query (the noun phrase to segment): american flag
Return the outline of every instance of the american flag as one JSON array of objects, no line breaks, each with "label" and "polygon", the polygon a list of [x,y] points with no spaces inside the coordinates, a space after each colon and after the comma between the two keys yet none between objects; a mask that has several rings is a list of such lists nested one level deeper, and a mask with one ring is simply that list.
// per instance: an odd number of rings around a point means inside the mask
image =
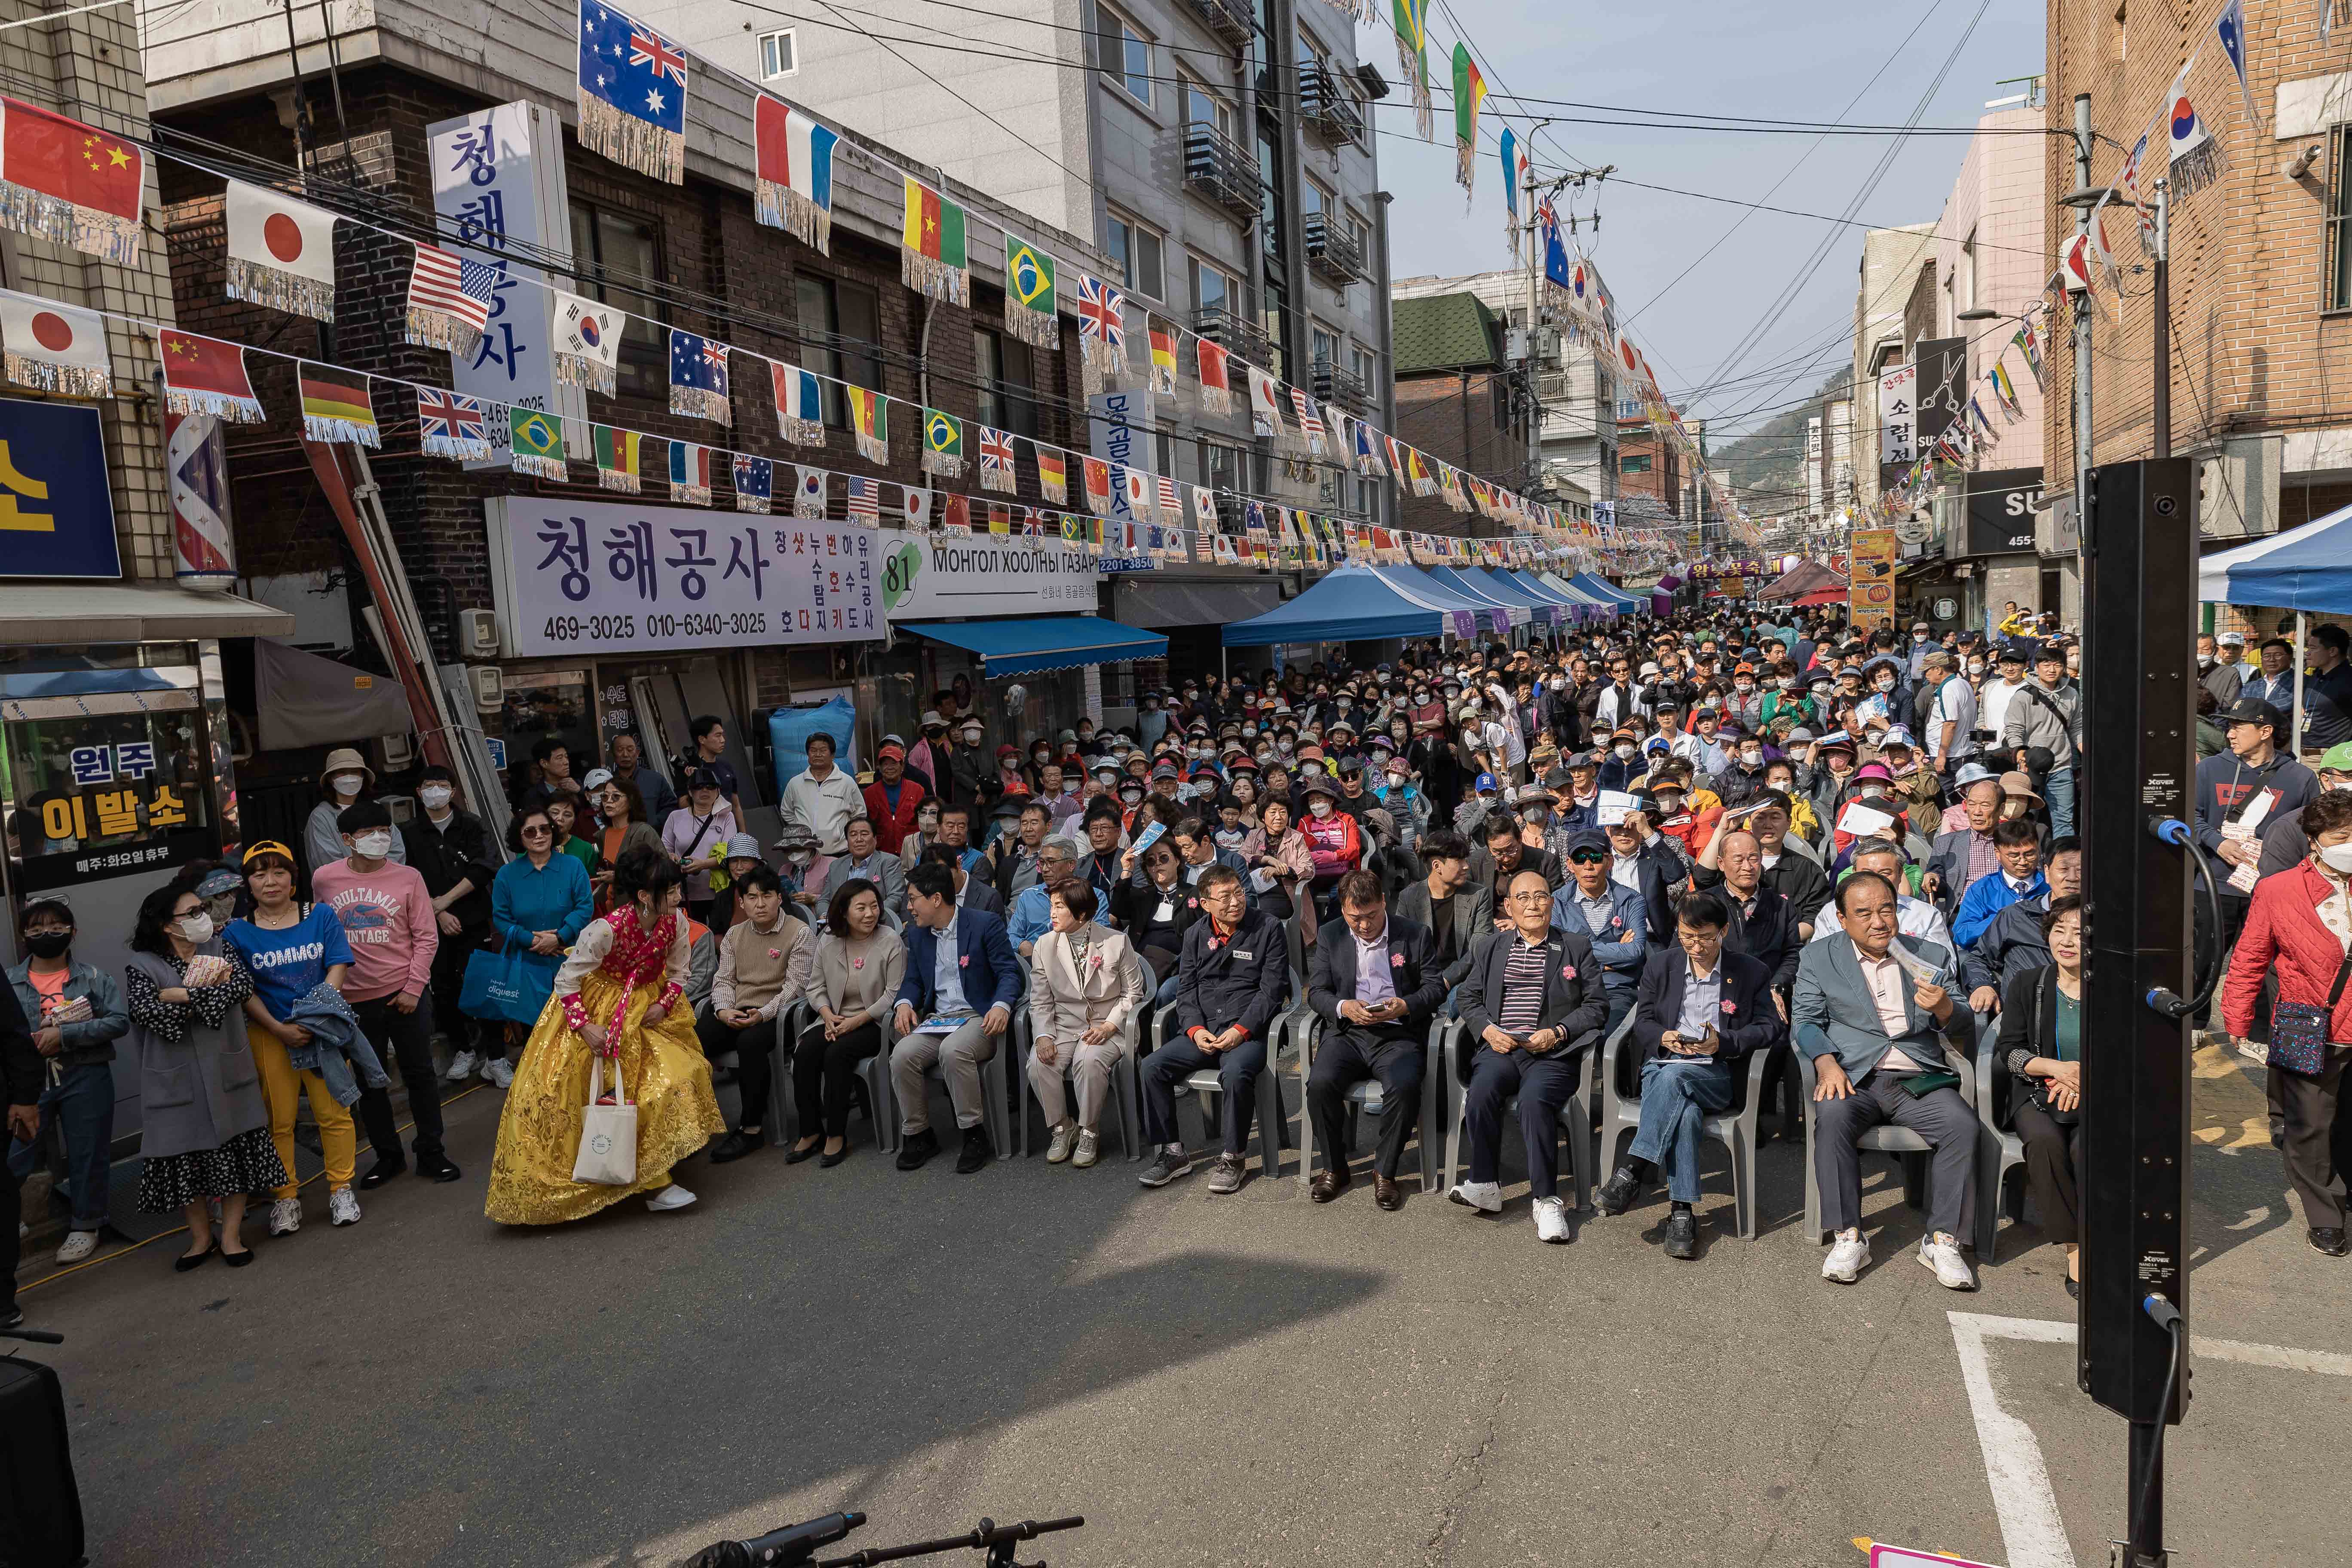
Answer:
[{"label": "american flag", "polygon": [[851,518],[879,520],[879,482],[872,479],[850,476],[848,480],[847,515]]},{"label": "american flag", "polygon": [[1012,436],[1008,433],[982,426],[978,437],[978,447],[982,475],[998,472],[1010,474],[1013,469],[1014,453]]},{"label": "american flag", "polygon": [[631,65],[648,67],[654,75],[667,77],[683,88],[686,84],[687,57],[648,28],[631,31],[629,41]]},{"label": "american flag", "polygon": [[1158,503],[1163,518],[1172,523],[1181,522],[1181,513],[1177,487],[1172,477],[1162,475],[1158,478]]},{"label": "american flag", "polygon": [[418,243],[410,287],[409,308],[441,311],[466,323],[478,333],[486,331],[501,270],[495,266],[457,257],[437,246]]},{"label": "american flag", "polygon": [[1082,273],[1079,279],[1077,310],[1082,336],[1097,339],[1109,350],[1123,349],[1123,297],[1118,288]]},{"label": "american flag", "polygon": [[420,390],[418,403],[422,436],[457,441],[480,440],[488,437],[484,411],[479,399],[459,396],[435,389]]}]

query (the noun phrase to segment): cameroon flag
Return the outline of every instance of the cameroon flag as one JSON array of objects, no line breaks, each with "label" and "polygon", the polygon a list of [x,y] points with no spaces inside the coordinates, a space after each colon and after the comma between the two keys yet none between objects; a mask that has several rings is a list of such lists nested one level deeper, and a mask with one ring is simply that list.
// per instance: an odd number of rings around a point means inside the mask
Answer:
[{"label": "cameroon flag", "polygon": [[910,176],[905,180],[905,200],[902,236],[902,277],[909,287],[947,302],[963,304],[969,293],[969,281],[964,209]]},{"label": "cameroon flag", "polygon": [[349,442],[373,448],[380,445],[379,428],[372,406],[368,377],[362,374],[302,361],[298,371],[306,438],[317,442]]},{"label": "cameroon flag", "polygon": [[510,465],[515,471],[559,480],[566,478],[566,459],[560,416],[519,406],[509,406]]},{"label": "cameroon flag", "polygon": [[592,437],[600,486],[608,489],[635,494],[642,490],[639,473],[640,433],[604,425],[592,425]]},{"label": "cameroon flag", "polygon": [[854,385],[844,385],[849,405],[856,442],[861,455],[873,463],[886,464],[889,461],[886,398],[880,393]]}]

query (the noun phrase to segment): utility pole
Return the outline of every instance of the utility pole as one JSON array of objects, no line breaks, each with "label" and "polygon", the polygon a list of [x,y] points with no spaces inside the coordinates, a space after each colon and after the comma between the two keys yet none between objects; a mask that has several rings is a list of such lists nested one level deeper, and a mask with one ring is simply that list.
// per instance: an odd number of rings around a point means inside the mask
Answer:
[{"label": "utility pole", "polygon": [[2170,457],[2170,347],[2168,283],[2168,179],[2159,177],[2155,183],[2155,252],[2153,261],[2153,312],[2152,392],[2153,456],[2159,459]]},{"label": "utility pole", "polygon": [[[2074,310],[2074,483],[2078,549],[2090,539],[2088,475],[2092,465],[2092,305],[2088,289],[2075,292]],[[2091,182],[2092,126],[2090,96],[2084,92],[2074,98],[2076,192],[2086,190]],[[2087,237],[2090,219],[2089,207],[2077,205],[2077,239]]]},{"label": "utility pole", "polygon": [[1527,355],[1528,395],[1537,409],[1529,430],[1528,451],[1529,489],[1537,489],[1542,478],[1541,453],[1542,408],[1538,393],[1537,366],[1539,357],[1540,280],[1543,262],[1539,253],[1540,231],[1536,206],[1536,183],[1531,159],[1524,179],[1523,209],[1527,231],[1528,267]]}]

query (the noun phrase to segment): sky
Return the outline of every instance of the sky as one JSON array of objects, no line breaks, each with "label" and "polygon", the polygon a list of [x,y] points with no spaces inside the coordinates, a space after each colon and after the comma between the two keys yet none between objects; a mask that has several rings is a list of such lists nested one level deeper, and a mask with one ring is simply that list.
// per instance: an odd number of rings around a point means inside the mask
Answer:
[{"label": "sky", "polygon": [[[1998,82],[2042,70],[2046,19],[2041,0],[1807,0],[1797,5],[1725,0],[1574,8],[1514,0],[1433,0],[1428,25],[1437,142],[1417,142],[1407,94],[1399,85],[1375,116],[1381,184],[1391,193],[1390,254],[1395,278],[1495,269],[1509,266],[1496,134],[1508,122],[1522,135],[1543,115],[1622,120],[1625,109],[1900,126],[1927,95],[1921,127],[1972,127],[1988,102],[2025,89]],[[1696,412],[1717,418],[1754,411],[1718,428],[1727,435],[1804,398],[1850,352],[1863,228],[1738,207],[1624,184],[1632,181],[1836,216],[1854,203],[1892,146],[1895,155],[1853,217],[1874,227],[1936,220],[1966,151],[1966,137],[1727,133],[1561,121],[1534,137],[1537,173],[1614,164],[1617,173],[1598,187],[1599,235],[1580,234],[1615,300],[1619,322],[1646,355],[1671,400],[1720,377],[1721,394],[1695,400]],[[1450,90],[1453,44],[1464,35],[1488,67],[1475,191],[1467,215],[1456,176]],[[1386,26],[1360,26],[1359,55],[1400,83],[1394,37]],[[1798,280],[1826,234],[1831,246],[1771,327],[1735,359],[1734,351]],[[1507,91],[1612,108],[1544,107],[1500,100]],[[1588,185],[1573,210],[1592,212],[1595,187]]]}]

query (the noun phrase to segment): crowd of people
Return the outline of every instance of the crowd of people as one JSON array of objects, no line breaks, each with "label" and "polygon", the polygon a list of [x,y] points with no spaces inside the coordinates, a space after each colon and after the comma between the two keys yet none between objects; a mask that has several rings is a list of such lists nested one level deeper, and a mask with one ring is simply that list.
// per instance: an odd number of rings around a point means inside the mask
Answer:
[{"label": "crowd of people", "polygon": [[[1664,1253],[1695,1258],[1703,1121],[1738,1103],[1755,1061],[1779,1136],[1811,1139],[1831,1280],[1851,1282],[1868,1263],[1855,1139],[1891,1121],[1931,1145],[1922,1265],[1965,1289],[1979,1118],[1959,1068],[1996,1037],[2042,1235],[2074,1258],[2081,1056],[2080,647],[2047,616],[2009,616],[1990,638],[1763,608],[1565,628],[1537,647],[1411,647],[1394,662],[1186,678],[1139,699],[1133,724],[998,738],[962,690],[938,692],[911,736],[882,735],[863,775],[819,732],[781,793],[779,838],[753,838],[719,720],[699,719],[667,773],[628,734],[584,772],[556,741],[534,748],[499,855],[447,769],[427,768],[398,830],[356,752],[330,755],[303,846],[249,843],[236,866],[192,868],[146,900],[122,979],[77,961],[69,896],[38,894],[20,910],[26,959],[0,994],[15,1170],[55,1125],[67,1150],[65,1263],[89,1257],[106,1212],[113,1055],[137,1053],[145,1131],[140,1205],[185,1217],[181,1268],[253,1260],[238,1225],[248,1196],[267,1194],[271,1237],[304,1223],[293,1136],[304,1096],[319,1133],[331,1224],[358,1222],[360,1194],[405,1173],[455,1182],[438,1104],[446,1086],[477,1077],[506,1094],[485,1208],[507,1225],[572,1221],[633,1195],[665,1212],[697,1201],[677,1177],[689,1159],[845,1162],[860,1111],[905,1172],[942,1153],[928,1080],[944,1080],[961,1173],[992,1162],[991,1083],[1036,1100],[1052,1163],[1091,1167],[1127,1067],[1155,1188],[1206,1165],[1212,1193],[1243,1187],[1258,1085],[1294,1008],[1313,1016],[1304,1092],[1318,1203],[1349,1186],[1349,1089],[1381,1085],[1373,1199],[1396,1209],[1434,1019],[1457,1020],[1464,1208],[1499,1213],[1502,1123],[1518,1121],[1538,1240],[1569,1239],[1558,1169],[1561,1107],[1621,1035],[1640,1125],[1594,1201],[1611,1217],[1665,1189]],[[2235,683],[2223,638],[2197,682],[2216,746],[2197,772],[2198,836],[2231,873],[2200,952],[2235,949],[2220,1009],[2232,1037],[2271,1034],[2273,1121],[2315,1247],[2342,1255],[2345,1121],[2336,1117],[2352,976],[2352,742],[2332,741],[2315,773],[2284,752],[2273,650]],[[1221,1089],[1210,1147],[1184,1141],[1178,1098],[1203,1072]],[[2313,639],[2339,658],[2305,679],[2311,730],[2341,666],[2341,632]],[[600,1110],[630,1112],[633,1159],[609,1149]],[[795,1137],[771,1138],[779,1074],[788,1070]],[[389,1089],[397,1072],[414,1126],[403,1145]],[[987,1070],[1021,1039],[1019,1072]]]}]

